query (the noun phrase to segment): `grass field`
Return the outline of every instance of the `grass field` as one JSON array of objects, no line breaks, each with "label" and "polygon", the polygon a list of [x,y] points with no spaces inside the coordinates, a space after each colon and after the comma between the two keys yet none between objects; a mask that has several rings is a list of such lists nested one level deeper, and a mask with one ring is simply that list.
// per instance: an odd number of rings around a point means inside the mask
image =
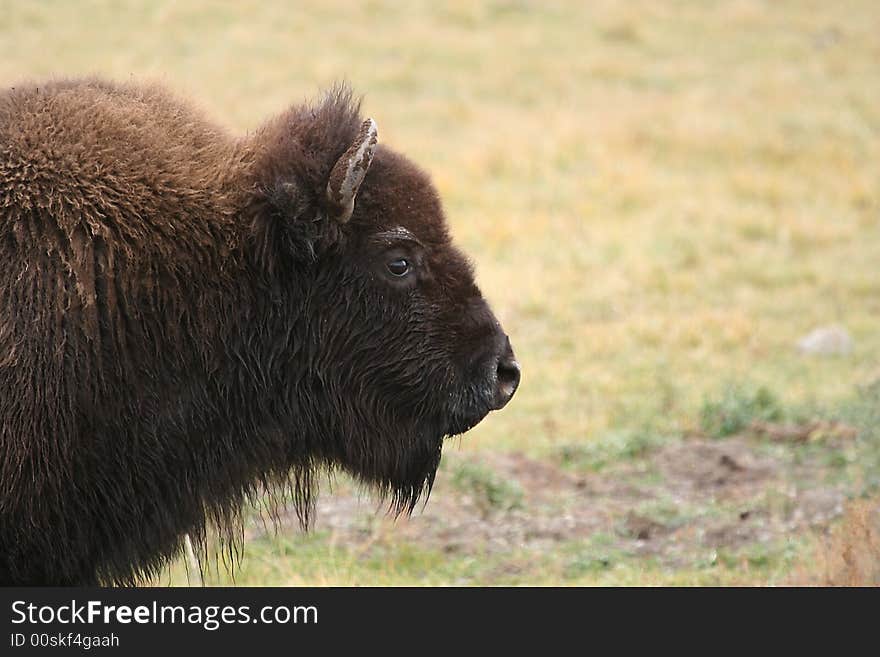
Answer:
[{"label": "grass field", "polygon": [[[880,372],[880,7],[876,0],[706,0],[558,2],[506,1],[485,2],[6,2],[0,4],[0,79],[5,85],[29,77],[85,73],[159,78],[195,99],[217,120],[241,132],[339,79],[349,79],[380,126],[381,138],[429,168],[443,196],[457,241],[474,257],[481,286],[510,334],[523,368],[523,383],[513,403],[447,448],[438,484],[427,507],[411,521],[386,519],[344,479],[323,493],[317,527],[307,536],[283,521],[277,535],[256,523],[235,580],[241,584],[725,584],[835,581],[817,554],[840,543],[820,538],[856,499],[880,487],[880,431],[877,427]],[[833,357],[804,356],[794,344],[812,328],[830,324],[844,325],[855,341],[851,354]],[[181,566],[167,580],[187,582]],[[229,582],[223,571],[207,581]]]}]

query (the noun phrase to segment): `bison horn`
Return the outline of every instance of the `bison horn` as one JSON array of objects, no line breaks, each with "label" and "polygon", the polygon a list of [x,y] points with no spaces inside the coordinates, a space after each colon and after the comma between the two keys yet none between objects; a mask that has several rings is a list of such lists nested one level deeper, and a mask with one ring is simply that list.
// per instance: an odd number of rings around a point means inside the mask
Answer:
[{"label": "bison horn", "polygon": [[350,218],[353,212],[355,200],[358,190],[371,164],[376,147],[378,134],[376,122],[370,118],[363,123],[355,140],[346,152],[341,156],[332,169],[327,186],[327,197],[332,206],[338,209],[337,220],[341,223],[346,223]]}]

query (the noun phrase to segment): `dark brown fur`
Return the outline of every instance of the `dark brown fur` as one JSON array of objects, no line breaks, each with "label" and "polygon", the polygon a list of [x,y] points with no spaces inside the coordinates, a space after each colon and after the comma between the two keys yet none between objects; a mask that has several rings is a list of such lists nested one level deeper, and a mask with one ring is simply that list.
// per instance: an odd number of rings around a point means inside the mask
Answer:
[{"label": "dark brown fur", "polygon": [[[359,194],[350,223],[339,223],[324,193],[331,167],[352,142],[361,123],[357,105],[343,88],[329,93],[320,103],[294,107],[243,139],[232,136],[159,87],[88,79],[25,85],[0,93],[0,583],[134,583],[159,571],[179,551],[186,532],[202,545],[210,525],[234,538],[241,504],[266,491],[288,491],[306,523],[319,470],[342,467],[388,494],[397,509],[410,509],[432,483],[444,436],[465,431],[499,403],[500,359],[513,359],[506,338],[474,285],[470,266],[450,242],[439,201],[426,175],[404,158],[380,146]],[[387,274],[386,261],[403,253],[418,271],[400,280]],[[402,227],[422,244],[397,239]]]}]

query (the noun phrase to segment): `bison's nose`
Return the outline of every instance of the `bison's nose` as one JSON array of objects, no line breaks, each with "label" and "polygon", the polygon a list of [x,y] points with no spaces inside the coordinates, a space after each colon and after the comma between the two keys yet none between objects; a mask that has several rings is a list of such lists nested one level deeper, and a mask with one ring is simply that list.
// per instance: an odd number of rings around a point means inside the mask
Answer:
[{"label": "bison's nose", "polygon": [[505,339],[506,345],[504,350],[497,363],[496,370],[496,388],[494,410],[498,410],[502,408],[510,401],[517,389],[520,382],[520,366],[516,359],[510,344],[509,339]]}]

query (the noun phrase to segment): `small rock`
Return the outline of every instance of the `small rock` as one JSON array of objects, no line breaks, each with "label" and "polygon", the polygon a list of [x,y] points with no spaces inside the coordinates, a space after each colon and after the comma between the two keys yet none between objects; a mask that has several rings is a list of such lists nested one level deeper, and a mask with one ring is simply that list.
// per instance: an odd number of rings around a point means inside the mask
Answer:
[{"label": "small rock", "polygon": [[852,352],[854,344],[849,332],[841,326],[837,325],[816,328],[798,341],[797,346],[800,351],[805,354],[826,356],[845,355]]}]

